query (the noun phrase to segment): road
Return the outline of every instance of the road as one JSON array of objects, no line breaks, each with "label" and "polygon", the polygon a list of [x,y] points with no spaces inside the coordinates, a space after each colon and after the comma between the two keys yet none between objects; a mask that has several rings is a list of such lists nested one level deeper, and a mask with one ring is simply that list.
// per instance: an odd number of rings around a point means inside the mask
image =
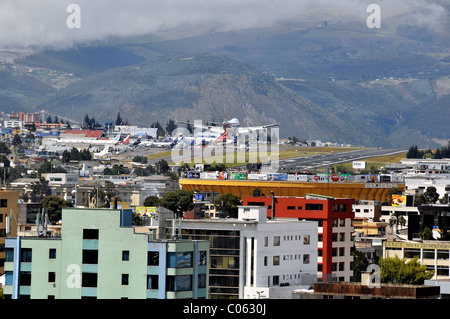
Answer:
[{"label": "road", "polygon": [[364,160],[362,159],[378,156],[382,156],[395,154],[408,151],[404,149],[364,149],[345,152],[331,153],[307,156],[303,156],[295,158],[280,160],[279,167],[282,169],[287,169],[304,170],[322,167],[353,161]]}]

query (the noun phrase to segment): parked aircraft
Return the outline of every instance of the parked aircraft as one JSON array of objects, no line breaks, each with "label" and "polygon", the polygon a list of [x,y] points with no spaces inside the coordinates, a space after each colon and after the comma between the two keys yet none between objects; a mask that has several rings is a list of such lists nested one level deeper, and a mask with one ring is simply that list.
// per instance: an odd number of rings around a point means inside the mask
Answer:
[{"label": "parked aircraft", "polygon": [[250,127],[240,127],[240,123],[237,118],[233,118],[229,120],[225,119],[222,123],[210,122],[215,125],[199,125],[194,122],[194,123],[180,121],[176,121],[181,124],[191,125],[195,128],[203,129],[207,130],[211,132],[216,132],[221,134],[228,130],[229,132],[231,128],[231,131],[235,134],[242,134],[249,133],[266,129],[270,127],[277,127],[280,125],[278,123],[265,125]]},{"label": "parked aircraft", "polygon": [[110,157],[111,157],[111,153],[109,151],[110,146],[105,146],[103,150],[97,153],[94,152],[94,159],[101,160],[99,159],[104,159]]}]

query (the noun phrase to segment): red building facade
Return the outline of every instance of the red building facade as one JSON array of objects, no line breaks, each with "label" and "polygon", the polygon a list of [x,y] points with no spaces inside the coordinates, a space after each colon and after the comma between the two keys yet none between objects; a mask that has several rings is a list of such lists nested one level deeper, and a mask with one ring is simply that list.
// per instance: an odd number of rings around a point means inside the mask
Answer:
[{"label": "red building facade", "polygon": [[[254,206],[268,206],[267,218],[292,218],[317,221],[319,229],[318,266],[318,274],[324,281],[328,278],[332,278],[336,277],[342,281],[349,281],[352,275],[351,264],[353,260],[351,253],[351,248],[353,244],[351,237],[353,230],[351,226],[351,221],[354,217],[354,212],[352,212],[352,206],[356,200],[352,199],[337,199],[329,197],[312,195],[304,198],[294,197],[243,197],[243,205]],[[275,210],[271,209],[274,203]]]}]

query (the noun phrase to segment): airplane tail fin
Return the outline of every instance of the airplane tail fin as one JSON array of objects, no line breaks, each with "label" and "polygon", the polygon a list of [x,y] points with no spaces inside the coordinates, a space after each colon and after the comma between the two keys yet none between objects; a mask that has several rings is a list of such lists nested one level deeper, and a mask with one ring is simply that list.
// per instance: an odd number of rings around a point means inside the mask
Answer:
[{"label": "airplane tail fin", "polygon": [[128,135],[123,141],[123,142],[121,143],[126,144],[128,143],[130,139],[130,135]]},{"label": "airplane tail fin", "polygon": [[217,138],[217,139],[213,142],[218,143],[222,142],[226,140],[226,131],[224,131],[224,133]]}]

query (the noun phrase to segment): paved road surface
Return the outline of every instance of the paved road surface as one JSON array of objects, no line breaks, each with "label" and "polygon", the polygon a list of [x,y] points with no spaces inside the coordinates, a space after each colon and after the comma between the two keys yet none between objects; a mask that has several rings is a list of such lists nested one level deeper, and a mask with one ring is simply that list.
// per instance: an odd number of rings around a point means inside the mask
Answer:
[{"label": "paved road surface", "polygon": [[364,149],[345,152],[334,153],[318,154],[320,155],[303,156],[296,158],[285,159],[280,161],[279,167],[282,168],[289,169],[304,170],[322,167],[329,165],[334,165],[351,161],[357,161],[376,156],[381,156],[394,154],[408,151],[407,150],[401,149],[377,149]]}]

